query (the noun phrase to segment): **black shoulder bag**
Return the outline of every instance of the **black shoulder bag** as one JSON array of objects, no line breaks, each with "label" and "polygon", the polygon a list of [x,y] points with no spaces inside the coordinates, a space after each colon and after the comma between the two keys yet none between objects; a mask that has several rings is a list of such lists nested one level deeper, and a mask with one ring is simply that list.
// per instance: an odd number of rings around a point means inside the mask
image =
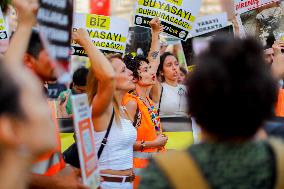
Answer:
[{"label": "black shoulder bag", "polygon": [[[75,141],[69,148],[63,152],[63,157],[65,162],[77,168],[80,168],[79,154],[78,151],[77,144]],[[114,109],[109,123],[108,128],[105,135],[103,139],[97,155],[99,160],[101,155],[106,144],[107,144],[107,140],[109,133],[110,132],[114,117]]]},{"label": "black shoulder bag", "polygon": [[110,122],[109,123],[108,128],[105,135],[103,139],[100,147],[98,151],[98,155],[97,153],[98,159],[99,159],[105,146],[106,146],[109,133],[111,129],[114,117],[114,112],[115,114],[114,109],[113,111]]},{"label": "black shoulder bag", "polygon": [[162,87],[159,101],[158,114],[159,115],[160,115],[160,111],[161,103],[163,92],[163,85]]}]

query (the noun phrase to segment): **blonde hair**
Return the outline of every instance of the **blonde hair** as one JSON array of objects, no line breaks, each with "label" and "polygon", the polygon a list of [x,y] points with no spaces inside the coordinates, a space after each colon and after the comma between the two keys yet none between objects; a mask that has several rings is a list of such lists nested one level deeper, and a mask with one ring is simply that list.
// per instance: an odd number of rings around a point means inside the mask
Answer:
[{"label": "blonde hair", "polygon": [[[92,102],[94,98],[97,93],[98,85],[98,80],[97,80],[95,75],[91,67],[90,66],[87,78],[87,87],[86,87],[89,104],[92,105]],[[119,111],[120,104],[114,96],[113,99],[113,105],[115,113],[115,118],[117,123],[119,124],[120,122],[120,109]],[[112,53],[105,55],[107,59],[108,59],[111,63],[113,59],[117,58],[122,60],[122,58],[121,54],[115,53]]]},{"label": "blonde hair", "polygon": [[114,59],[117,58],[122,60],[122,55],[118,53],[109,53],[105,55],[107,59],[111,62],[113,58]]}]

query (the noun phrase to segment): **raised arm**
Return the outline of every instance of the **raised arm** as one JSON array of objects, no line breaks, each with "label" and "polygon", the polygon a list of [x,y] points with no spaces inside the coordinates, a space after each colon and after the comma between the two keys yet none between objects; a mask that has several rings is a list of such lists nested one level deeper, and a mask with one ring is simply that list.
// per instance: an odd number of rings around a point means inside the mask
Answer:
[{"label": "raised arm", "polygon": [[109,108],[113,98],[115,86],[115,80],[114,82],[115,73],[111,64],[108,59],[104,56],[102,52],[95,47],[87,32],[83,29],[81,28],[77,30],[77,31],[73,33],[73,39],[83,47],[87,53],[91,63],[91,67],[93,72],[95,76],[98,81],[98,86],[97,93],[92,102],[92,114],[93,118],[99,117],[100,116]]},{"label": "raised arm", "polygon": [[184,51],[182,45],[182,43],[180,42],[174,45],[174,55],[177,57],[180,67],[184,67],[187,71],[187,65],[185,56]]},{"label": "raised arm", "polygon": [[18,68],[22,66],[23,66],[22,61],[27,48],[29,43],[30,37],[32,31],[32,27],[36,24],[36,14],[38,7],[38,1],[36,0],[13,0],[12,2],[16,9],[18,14],[18,26],[16,31],[10,43],[7,51],[4,56],[5,62],[10,65],[14,68]]},{"label": "raised arm", "polygon": [[[150,22],[151,29],[152,35],[152,39],[150,51],[148,55],[148,59],[153,73],[157,73],[159,65],[160,65],[160,48],[159,35],[163,30],[163,26],[162,26],[160,21],[159,18],[155,17]],[[157,80],[155,85],[152,88],[151,92],[152,100],[156,103],[158,102],[159,96],[161,89],[161,85],[159,81]]]},{"label": "raised arm", "polygon": [[149,24],[150,24],[151,28],[152,38],[150,50],[148,55],[148,59],[151,66],[151,69],[153,69],[153,71],[157,72],[160,62],[160,49],[159,34],[162,32],[163,28],[160,21],[158,17],[156,17],[152,19]]}]

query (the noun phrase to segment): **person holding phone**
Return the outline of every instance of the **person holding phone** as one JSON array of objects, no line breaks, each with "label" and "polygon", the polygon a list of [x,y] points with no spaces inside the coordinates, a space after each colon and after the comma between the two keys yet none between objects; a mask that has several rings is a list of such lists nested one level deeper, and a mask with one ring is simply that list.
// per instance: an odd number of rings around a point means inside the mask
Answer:
[{"label": "person holding phone", "polygon": [[88,69],[84,67],[80,67],[73,73],[73,77],[71,87],[71,89],[69,89],[60,93],[58,99],[58,118],[68,118],[72,117],[73,113],[72,109],[71,96],[74,95],[86,93],[86,88],[88,71],[90,71]]}]

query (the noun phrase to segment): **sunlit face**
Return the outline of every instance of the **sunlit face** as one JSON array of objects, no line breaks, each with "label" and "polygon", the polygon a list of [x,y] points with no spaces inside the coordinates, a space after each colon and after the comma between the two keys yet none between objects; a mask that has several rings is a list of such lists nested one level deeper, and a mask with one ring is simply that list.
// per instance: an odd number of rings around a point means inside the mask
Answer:
[{"label": "sunlit face", "polygon": [[42,80],[47,81],[55,81],[56,79],[55,68],[52,63],[46,50],[42,50],[39,54],[38,58],[35,61],[34,66],[34,70],[36,73]]},{"label": "sunlit face", "polygon": [[22,128],[21,134],[23,132],[22,139],[23,142],[31,152],[35,155],[41,155],[55,148],[56,146],[56,137],[55,133],[54,124],[52,120],[51,112],[49,108],[42,92],[42,86],[38,80],[38,79],[30,74],[27,76],[22,76],[20,82],[19,80],[21,93],[20,98],[22,109],[26,117],[24,121],[18,122],[23,126],[19,127]]},{"label": "sunlit face", "polygon": [[180,69],[179,64],[177,60],[173,55],[172,57],[171,55],[166,57],[163,65],[163,70],[162,72],[166,82],[168,80],[172,81],[176,81],[177,82],[179,77],[180,71]]},{"label": "sunlit face", "polygon": [[118,90],[122,90],[129,91],[135,89],[135,85],[133,81],[133,72],[126,68],[126,66],[121,59],[117,58],[113,58],[111,61],[114,68],[116,75],[115,73],[116,89]]},{"label": "sunlit face", "polygon": [[271,65],[273,62],[274,56],[274,52],[272,48],[268,48],[270,49],[265,49],[264,52],[265,59],[267,64]]},{"label": "sunlit face", "polygon": [[138,70],[138,74],[139,76],[138,81],[138,85],[143,86],[151,86],[155,84],[156,82],[156,73],[153,72],[150,65],[146,62],[145,61],[141,61],[140,66]]}]

